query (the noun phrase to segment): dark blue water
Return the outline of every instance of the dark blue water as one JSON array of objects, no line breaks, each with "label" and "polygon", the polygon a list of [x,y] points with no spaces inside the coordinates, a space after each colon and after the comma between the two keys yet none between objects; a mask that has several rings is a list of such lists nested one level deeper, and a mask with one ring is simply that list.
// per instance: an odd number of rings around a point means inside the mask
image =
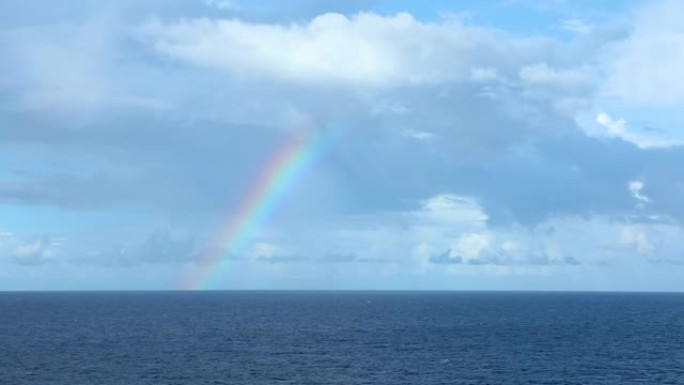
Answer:
[{"label": "dark blue water", "polygon": [[475,293],[204,292],[160,292],[114,293],[0,293],[0,384],[90,384],[460,384],[684,384],[684,295],[666,294]]}]

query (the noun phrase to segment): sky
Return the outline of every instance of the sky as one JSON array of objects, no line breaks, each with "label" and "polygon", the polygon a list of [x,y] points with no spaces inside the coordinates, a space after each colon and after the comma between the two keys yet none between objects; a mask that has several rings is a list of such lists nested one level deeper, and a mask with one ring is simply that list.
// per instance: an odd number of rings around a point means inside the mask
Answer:
[{"label": "sky", "polygon": [[0,290],[110,290],[291,289],[684,291],[684,78],[684,1],[494,0],[480,1],[280,0],[77,0],[66,2],[11,0],[0,2],[0,208]]}]

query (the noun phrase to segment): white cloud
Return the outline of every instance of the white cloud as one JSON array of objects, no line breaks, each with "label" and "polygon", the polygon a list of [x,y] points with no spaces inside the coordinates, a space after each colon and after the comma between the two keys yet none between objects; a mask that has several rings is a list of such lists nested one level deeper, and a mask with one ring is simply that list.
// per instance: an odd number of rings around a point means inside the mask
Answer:
[{"label": "white cloud", "polygon": [[[570,215],[550,218],[532,228],[510,224],[504,227],[487,224],[486,215],[476,202],[461,196],[450,194],[440,194],[423,202],[421,210],[406,212],[400,217],[376,215],[371,227],[364,220],[357,222],[349,218],[340,222],[335,229],[312,231],[305,242],[284,234],[279,239],[298,254],[307,254],[302,244],[312,247],[319,243],[324,246],[314,256],[336,248],[363,257],[384,259],[403,270],[424,274],[479,274],[486,276],[493,274],[528,274],[535,269],[542,271],[553,268],[582,266],[586,269],[617,268],[615,266],[678,260],[677,254],[684,248],[677,240],[683,230],[677,226],[657,223],[649,225],[632,224],[630,218],[618,219],[602,216],[583,217]],[[670,250],[657,248],[660,243],[670,245]],[[662,241],[656,241],[652,234],[657,234]]]},{"label": "white cloud", "polygon": [[[493,30],[465,26],[454,20],[446,20],[440,23],[423,23],[404,12],[391,17],[369,13],[361,13],[349,18],[341,14],[327,13],[316,17],[307,23],[286,25],[268,24],[253,24],[234,19],[226,20],[197,19],[168,23],[157,20],[148,23],[140,30],[150,39],[157,50],[172,57],[241,74],[269,75],[288,80],[326,81],[373,85],[434,83],[468,79],[472,76],[480,80],[494,74],[488,67],[516,66],[535,56],[540,58],[551,52],[551,40],[515,38]],[[554,78],[570,76],[559,72]]]},{"label": "white cloud", "polygon": [[256,242],[250,249],[246,251],[245,256],[250,260],[255,261],[261,258],[272,258],[281,255],[285,252],[281,247],[273,243],[265,242]]},{"label": "white cloud", "polygon": [[603,126],[608,130],[608,135],[613,136],[620,137],[624,136],[626,132],[625,123],[623,119],[614,120],[606,113],[601,112],[596,117],[596,121]]},{"label": "white cloud", "polygon": [[21,259],[34,256],[34,255],[42,253],[44,246],[43,242],[35,241],[35,242],[18,246],[15,250],[14,253],[15,256]]},{"label": "white cloud", "polygon": [[479,67],[471,69],[471,81],[478,83],[484,83],[488,82],[501,81],[503,80],[500,75],[498,71],[494,68],[490,67]]},{"label": "white cloud", "polygon": [[470,197],[459,196],[452,194],[440,194],[424,201],[422,210],[415,214],[420,218],[427,218],[431,221],[443,224],[467,223],[478,226],[487,221],[488,217],[476,200]]},{"label": "white cloud", "polygon": [[586,35],[593,31],[593,26],[589,24],[584,20],[580,19],[569,19],[561,21],[562,28],[568,31],[578,34],[582,35]]},{"label": "white cloud", "polygon": [[603,136],[619,138],[628,142],[632,143],[638,147],[644,149],[669,147],[681,145],[683,143],[677,140],[660,138],[654,136],[637,133],[628,130],[627,123],[624,119],[614,119],[605,112],[601,112],[596,115],[596,123],[607,130],[603,134],[598,136]]},{"label": "white cloud", "polygon": [[436,135],[432,133],[419,131],[415,131],[408,129],[404,131],[404,135],[405,135],[414,139],[428,143],[431,143],[436,137]]},{"label": "white cloud", "polygon": [[521,249],[521,245],[517,242],[511,241],[504,241],[500,246],[503,251],[511,253],[517,251]]},{"label": "white cloud", "polygon": [[12,254],[12,261],[17,264],[24,265],[35,265],[42,264],[49,261],[52,255],[51,248],[54,245],[50,237],[44,236],[31,241],[23,242],[15,247]]},{"label": "white cloud", "polygon": [[524,81],[533,85],[537,85],[570,89],[585,88],[591,86],[591,79],[585,70],[574,68],[569,69],[559,68],[552,68],[546,63],[536,63],[538,64],[529,65],[522,67],[519,72],[519,77]]},{"label": "white cloud", "polygon": [[492,245],[492,240],[491,235],[484,233],[468,233],[460,236],[450,248],[450,256],[460,256],[465,263],[478,259],[483,251],[490,249]]},{"label": "white cloud", "polygon": [[630,225],[623,227],[621,235],[621,240],[623,244],[633,246],[637,254],[641,256],[647,256],[649,257],[654,255],[656,251],[656,245],[647,232],[643,227]]},{"label": "white cloud", "polygon": [[684,16],[684,3],[677,0],[646,2],[636,15],[634,30],[627,39],[610,52],[606,71],[608,75],[603,93],[607,98],[617,98],[625,102],[651,104],[669,104],[674,107],[680,106],[684,101],[684,82],[679,81],[684,77],[684,25],[681,21]]},{"label": "white cloud", "polygon": [[636,199],[642,202],[648,203],[651,202],[651,199],[641,193],[641,192],[644,187],[644,182],[640,180],[633,180],[628,183],[628,188],[634,197]]}]

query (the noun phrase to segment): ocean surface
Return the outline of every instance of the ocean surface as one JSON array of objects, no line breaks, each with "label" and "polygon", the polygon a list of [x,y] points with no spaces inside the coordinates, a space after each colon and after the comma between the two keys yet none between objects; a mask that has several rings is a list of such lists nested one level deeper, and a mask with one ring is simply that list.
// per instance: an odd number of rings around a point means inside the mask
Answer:
[{"label": "ocean surface", "polygon": [[684,384],[684,294],[403,292],[94,292],[90,293],[0,293],[0,385],[183,384],[612,384]]}]

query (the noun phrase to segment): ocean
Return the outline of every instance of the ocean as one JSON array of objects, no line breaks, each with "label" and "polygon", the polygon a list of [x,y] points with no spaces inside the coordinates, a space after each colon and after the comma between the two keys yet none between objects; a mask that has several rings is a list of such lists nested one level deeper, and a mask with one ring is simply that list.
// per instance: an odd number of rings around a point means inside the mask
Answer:
[{"label": "ocean", "polygon": [[268,384],[544,384],[684,384],[684,294],[470,292],[252,292],[211,291],[205,292],[0,292],[0,385]]}]

